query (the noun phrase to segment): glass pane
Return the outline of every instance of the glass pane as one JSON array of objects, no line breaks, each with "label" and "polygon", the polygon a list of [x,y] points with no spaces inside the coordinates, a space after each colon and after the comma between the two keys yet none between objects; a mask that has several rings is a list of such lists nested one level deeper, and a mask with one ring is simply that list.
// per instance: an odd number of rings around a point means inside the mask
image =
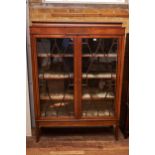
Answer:
[{"label": "glass pane", "polygon": [[59,117],[60,116],[72,116],[74,107],[73,106],[73,74],[73,40],[69,38],[53,38],[47,39],[43,38],[39,38],[38,40],[37,38],[37,44],[38,64],[39,80],[40,102],[40,107],[41,115],[42,117],[53,116]]},{"label": "glass pane", "polygon": [[118,39],[106,38],[86,38],[82,39],[82,92],[82,115],[86,117],[103,116],[114,116],[114,110],[115,106],[114,105],[115,97],[116,75],[117,54],[118,44]]}]

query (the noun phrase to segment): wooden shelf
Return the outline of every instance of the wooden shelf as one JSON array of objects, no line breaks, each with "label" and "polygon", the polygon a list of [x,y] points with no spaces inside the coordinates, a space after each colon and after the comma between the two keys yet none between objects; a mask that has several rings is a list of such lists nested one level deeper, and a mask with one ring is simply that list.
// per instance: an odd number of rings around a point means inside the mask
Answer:
[{"label": "wooden shelf", "polygon": [[[45,74],[40,73],[39,75],[39,79],[64,79],[73,78],[73,74],[71,72],[70,74],[64,73],[65,74],[59,73],[54,73],[50,72],[52,73],[43,73]],[[94,73],[93,75],[93,73],[89,73],[89,74],[84,73],[83,75],[82,73],[82,78],[84,79],[88,78],[89,79],[108,79],[112,78],[114,79],[116,78],[116,74],[114,73],[97,73],[99,74]]]},{"label": "wooden shelf", "polygon": [[85,112],[85,111],[82,113],[83,117],[93,117],[106,116],[114,116],[114,111],[107,109],[105,109],[99,112],[95,111],[96,110],[93,111],[89,110]]},{"label": "wooden shelf", "polygon": [[107,79],[114,78],[115,79],[116,78],[116,74],[114,73],[101,73],[95,74],[97,73],[92,74],[94,73],[90,73],[88,74],[84,73],[83,75],[82,73],[82,78],[86,79],[84,78],[93,79]]},{"label": "wooden shelf", "polygon": [[38,53],[38,57],[42,58],[51,57],[57,58],[68,57],[73,57],[73,54],[57,54],[43,53]]},{"label": "wooden shelf", "polygon": [[114,116],[114,111],[112,107],[109,108],[109,107],[104,104],[100,104],[100,109],[103,109],[99,111],[98,111],[94,109],[86,109],[88,110],[85,109],[83,110],[82,115],[84,117],[92,117],[107,116]]},{"label": "wooden shelf", "polygon": [[107,54],[83,54],[82,57],[85,57],[83,58],[88,57],[92,58],[93,56],[93,58],[97,57],[106,58],[116,58],[117,56],[118,55],[114,53],[111,53]]},{"label": "wooden shelf", "polygon": [[64,79],[73,78],[73,74],[71,72],[70,74],[64,73],[65,74],[59,73],[43,73],[45,74],[40,73],[39,75],[39,79]]},{"label": "wooden shelf", "polygon": [[[46,102],[47,103],[41,104],[41,115],[42,117],[51,116],[68,116],[68,115],[70,116],[74,116],[74,112],[73,103],[71,102],[55,102],[51,104],[50,104]],[[67,108],[67,112],[66,110]]]},{"label": "wooden shelf", "polygon": [[64,95],[63,93],[52,93],[54,94],[50,93],[49,95],[46,93],[41,93],[40,95],[40,99],[43,100],[53,100],[57,101],[64,100],[73,100],[73,94],[69,94],[69,93]]},{"label": "wooden shelf", "polygon": [[[46,102],[41,104],[41,115],[46,117],[47,116],[66,116],[66,115],[70,116],[74,115],[73,109],[74,105],[73,102],[66,101],[64,102],[56,101],[52,103]],[[113,101],[105,102],[101,101],[99,102],[95,102],[98,105],[95,105],[99,108],[95,109],[94,108],[94,103],[93,104],[89,102],[83,102],[83,106],[82,104],[83,109],[82,113],[82,117],[95,117],[110,116],[114,116],[114,108]]]},{"label": "wooden shelf", "polygon": [[[42,117],[55,116],[65,116],[67,115],[72,116],[74,115],[73,106],[70,102],[70,104],[68,103],[69,104],[58,106],[60,107],[54,107],[54,105],[49,106],[47,110],[46,105],[47,104],[42,104],[45,106],[42,106],[41,111],[41,115]],[[82,117],[99,117],[110,116],[114,116],[114,111],[112,107],[110,109],[107,105],[106,107],[105,104],[101,104],[101,106],[100,106],[102,110],[100,111],[94,110],[96,109],[92,110],[92,109],[83,110],[82,115]],[[69,111],[66,111],[66,109],[69,109]]]},{"label": "wooden shelf", "polygon": [[89,100],[93,99],[94,100],[107,99],[114,99],[114,94],[110,92],[106,93],[107,92],[96,92],[92,93],[91,94],[89,93],[84,93],[82,96],[82,100]]},{"label": "wooden shelf", "polygon": [[[71,54],[66,54],[68,53],[64,54],[57,54],[43,53],[38,53],[38,57],[42,58],[51,57],[59,58],[66,57],[72,57],[75,55]],[[111,53],[109,54],[84,54],[81,56],[85,58],[89,57],[87,58],[91,58],[94,57],[92,58],[98,57],[105,58],[103,57],[108,58],[116,58],[117,56],[117,54],[115,53]]]},{"label": "wooden shelf", "polygon": [[[73,100],[74,98],[73,94],[69,93],[66,93],[65,95],[62,93],[50,93],[49,95],[46,93],[41,93],[40,95],[40,99],[43,100],[53,100],[57,101],[64,100]],[[91,94],[87,92],[88,93],[84,92],[82,96],[82,100],[89,100],[93,99],[94,100],[109,99],[113,99],[115,98],[114,94],[110,92],[106,93],[107,92],[101,92],[91,93]]]}]

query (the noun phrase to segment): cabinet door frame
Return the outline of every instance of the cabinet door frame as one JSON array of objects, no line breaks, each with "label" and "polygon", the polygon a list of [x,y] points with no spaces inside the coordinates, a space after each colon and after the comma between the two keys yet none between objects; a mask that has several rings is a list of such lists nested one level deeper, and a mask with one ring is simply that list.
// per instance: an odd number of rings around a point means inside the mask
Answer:
[{"label": "cabinet door frame", "polygon": [[[78,118],[78,103],[77,105],[78,99],[78,94],[76,90],[77,89],[79,89],[77,81],[77,78],[75,78],[75,73],[76,75],[78,71],[77,66],[77,62],[75,58],[75,54],[78,54],[77,50],[77,46],[75,46],[76,42],[76,36],[70,35],[38,35],[40,34],[35,35],[31,34],[31,55],[32,67],[33,85],[34,100],[35,118],[37,120],[56,120],[54,121],[61,120],[72,120],[76,118]],[[57,117],[53,116],[42,117],[41,114],[40,109],[40,105],[39,88],[38,71],[38,65],[37,49],[37,45],[36,40],[39,38],[69,38],[73,39],[73,57],[74,61],[73,62],[74,72],[73,76],[74,75],[73,79],[75,87],[74,86],[73,94],[77,96],[73,98],[74,109],[74,115],[72,116],[61,116]],[[74,88],[77,87],[76,89]]]},{"label": "cabinet door frame", "polygon": [[[101,34],[99,35],[93,34],[89,35],[77,35],[76,37],[78,41],[78,47],[79,51],[78,51],[80,58],[78,62],[79,63],[80,71],[78,74],[78,78],[79,84],[80,85],[78,89],[81,90],[79,93],[80,98],[78,106],[78,118],[81,119],[93,119],[104,120],[115,119],[119,120],[120,114],[121,95],[122,93],[122,79],[124,63],[124,36],[122,35],[107,35]],[[115,106],[114,116],[108,116],[90,117],[82,117],[82,39],[84,38],[114,38],[118,39],[118,44],[117,57],[116,74],[116,92],[114,104]]]},{"label": "cabinet door frame", "polygon": [[82,55],[81,50],[82,52],[81,46],[82,48],[81,43],[81,39],[76,36],[75,35],[74,46],[74,85],[75,83],[74,90],[74,95],[75,111],[75,115],[76,119],[80,119],[81,117],[81,99],[82,93],[81,95],[82,90],[81,85],[82,79],[80,78],[82,73],[82,65],[81,60],[82,56],[81,53]]}]

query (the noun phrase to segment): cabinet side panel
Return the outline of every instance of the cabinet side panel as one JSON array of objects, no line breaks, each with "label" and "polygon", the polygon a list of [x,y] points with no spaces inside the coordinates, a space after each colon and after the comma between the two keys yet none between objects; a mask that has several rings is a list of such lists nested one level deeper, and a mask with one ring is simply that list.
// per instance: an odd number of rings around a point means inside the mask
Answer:
[{"label": "cabinet side panel", "polygon": [[37,76],[38,78],[37,67],[37,62],[36,47],[36,41],[34,36],[32,34],[31,36],[31,52],[32,64],[32,68],[33,84],[33,88],[34,100],[35,114],[35,118],[38,119],[40,111],[39,113],[39,108],[40,110],[39,106],[39,101],[38,86],[38,80]]},{"label": "cabinet side panel", "polygon": [[116,93],[117,91],[116,102],[116,116],[119,121],[120,115],[120,109],[121,103],[122,87],[123,74],[124,64],[124,52],[125,54],[124,50],[126,49],[124,49],[125,45],[124,47],[125,41],[124,42],[125,37],[123,36],[121,36],[119,40],[119,45],[118,60],[117,75],[117,85],[116,89],[117,87]]}]

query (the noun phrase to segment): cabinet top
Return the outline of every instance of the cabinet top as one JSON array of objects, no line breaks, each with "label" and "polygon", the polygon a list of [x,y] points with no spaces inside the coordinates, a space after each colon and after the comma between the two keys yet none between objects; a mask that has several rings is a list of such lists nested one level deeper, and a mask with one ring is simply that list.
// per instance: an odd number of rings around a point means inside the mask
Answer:
[{"label": "cabinet top", "polygon": [[120,22],[32,22],[32,25],[29,27],[122,27],[122,23]]},{"label": "cabinet top", "polygon": [[122,27],[122,23],[117,22],[115,23],[90,23],[92,22],[87,23],[71,22],[73,23],[62,22],[64,23],[50,22],[33,22],[32,26],[30,26],[30,34],[35,35],[73,35],[71,36],[80,35],[80,36],[87,35],[124,35],[125,33],[125,29],[126,28]]}]

